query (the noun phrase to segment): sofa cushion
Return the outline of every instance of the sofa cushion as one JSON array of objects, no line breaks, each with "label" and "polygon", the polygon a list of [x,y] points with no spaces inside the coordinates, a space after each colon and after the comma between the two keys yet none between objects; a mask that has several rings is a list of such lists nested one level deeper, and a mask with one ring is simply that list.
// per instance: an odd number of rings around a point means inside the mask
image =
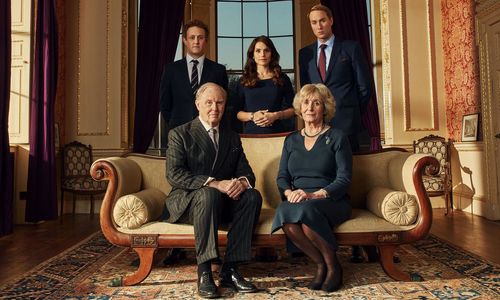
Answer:
[{"label": "sofa cushion", "polygon": [[411,225],[416,221],[419,211],[418,203],[415,197],[404,192],[391,190],[391,189],[380,187],[375,187],[367,194],[367,207],[371,212],[393,224],[398,225]]},{"label": "sofa cushion", "polygon": [[126,195],[119,198],[116,203],[113,210],[113,216],[114,220],[118,226],[129,229],[135,229],[148,222],[158,219],[161,215],[164,209],[166,195],[158,189],[154,188],[149,188],[136,193]]}]

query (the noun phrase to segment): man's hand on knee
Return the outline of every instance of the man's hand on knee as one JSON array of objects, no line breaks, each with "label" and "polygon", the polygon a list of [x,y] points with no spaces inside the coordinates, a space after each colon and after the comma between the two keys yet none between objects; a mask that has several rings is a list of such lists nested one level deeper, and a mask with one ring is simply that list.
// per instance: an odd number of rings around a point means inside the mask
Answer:
[{"label": "man's hand on knee", "polygon": [[219,181],[215,180],[209,183],[209,186],[217,189],[221,192],[228,195],[231,199],[238,200],[242,192],[246,190],[246,184],[245,184],[240,180],[236,179],[232,179],[230,180],[223,180]]}]

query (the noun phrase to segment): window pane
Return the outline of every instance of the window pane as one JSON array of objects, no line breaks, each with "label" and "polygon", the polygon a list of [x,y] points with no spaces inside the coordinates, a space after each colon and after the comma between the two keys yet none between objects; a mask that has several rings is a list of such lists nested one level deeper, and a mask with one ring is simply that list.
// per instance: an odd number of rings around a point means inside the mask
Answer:
[{"label": "window pane", "polygon": [[217,24],[218,36],[241,36],[241,3],[234,3],[218,2],[218,12]]},{"label": "window pane", "polygon": [[370,0],[366,0],[367,15],[368,19],[368,26],[371,26],[371,5]]},{"label": "window pane", "polygon": [[261,35],[267,35],[267,7],[266,3],[243,3],[243,37],[255,37]]},{"label": "window pane", "polygon": [[182,39],[182,32],[179,36],[179,37],[178,41],[175,55],[175,59],[173,60],[177,60],[182,59],[183,55],[183,51],[182,44],[183,46]]},{"label": "window pane", "polygon": [[227,70],[238,70],[242,69],[241,39],[235,38],[218,38],[218,62],[226,66]]},{"label": "window pane", "polygon": [[293,24],[292,19],[293,15],[292,8],[292,1],[284,1],[280,2],[269,2],[269,36],[286,35],[293,35]]},{"label": "window pane", "polygon": [[245,65],[246,61],[246,59],[247,51],[250,45],[254,38],[244,38],[243,41],[243,47],[242,51],[243,55],[243,66]]},{"label": "window pane", "polygon": [[291,72],[293,73],[286,73],[290,79],[292,84],[293,90],[296,92],[298,92],[295,85],[295,73]]},{"label": "window pane", "polygon": [[277,50],[280,55],[280,64],[283,69],[292,69],[294,68],[293,49],[293,38],[291,37],[274,37],[276,38],[272,38],[272,40]]}]

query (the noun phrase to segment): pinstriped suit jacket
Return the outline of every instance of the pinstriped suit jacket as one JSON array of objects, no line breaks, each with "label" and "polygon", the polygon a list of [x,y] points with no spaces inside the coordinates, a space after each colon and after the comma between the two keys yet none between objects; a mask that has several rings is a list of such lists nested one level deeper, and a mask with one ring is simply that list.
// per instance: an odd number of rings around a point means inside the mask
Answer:
[{"label": "pinstriped suit jacket", "polygon": [[208,134],[198,118],[193,120],[170,131],[168,141],[166,174],[168,182],[172,185],[172,190],[166,198],[166,206],[168,213],[166,221],[171,222],[177,221],[187,208],[193,197],[192,192],[203,187],[209,176],[221,180],[245,176],[253,187],[255,183],[255,176],[243,151],[239,135],[227,128],[220,126],[219,139],[219,152],[215,163],[216,151]]}]

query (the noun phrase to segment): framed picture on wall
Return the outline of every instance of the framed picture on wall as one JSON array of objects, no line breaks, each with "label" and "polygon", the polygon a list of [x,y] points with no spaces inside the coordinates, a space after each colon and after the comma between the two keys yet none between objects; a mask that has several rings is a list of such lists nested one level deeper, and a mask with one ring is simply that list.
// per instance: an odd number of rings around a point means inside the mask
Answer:
[{"label": "framed picture on wall", "polygon": [[480,113],[475,113],[466,115],[463,116],[462,125],[462,136],[461,138],[462,142],[469,141],[477,141],[478,136],[479,114]]}]

